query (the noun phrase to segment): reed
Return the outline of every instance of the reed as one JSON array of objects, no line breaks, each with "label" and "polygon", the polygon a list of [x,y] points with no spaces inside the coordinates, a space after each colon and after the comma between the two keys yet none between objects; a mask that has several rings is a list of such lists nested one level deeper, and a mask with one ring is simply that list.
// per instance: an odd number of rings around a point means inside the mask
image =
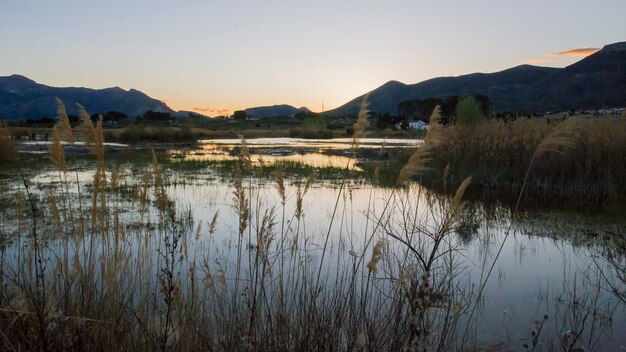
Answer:
[{"label": "reed", "polygon": [[[254,351],[333,350],[368,351],[441,351],[478,349],[464,339],[462,325],[473,302],[478,302],[481,294],[460,279],[465,268],[460,264],[462,239],[456,232],[474,214],[465,201],[473,185],[485,180],[485,174],[459,179],[466,171],[462,153],[483,161],[487,158],[470,150],[472,145],[504,160],[525,157],[527,169],[518,169],[531,183],[537,168],[549,167],[555,153],[566,159],[581,146],[577,140],[585,140],[585,155],[595,163],[624,157],[600,151],[600,144],[619,152],[621,144],[601,135],[611,129],[611,138],[622,134],[611,119],[606,126],[585,125],[586,121],[568,121],[556,126],[533,126],[524,120],[508,123],[488,121],[473,127],[481,138],[475,139],[457,126],[438,126],[438,111],[433,112],[426,146],[417,149],[403,166],[394,188],[389,189],[382,201],[370,196],[365,214],[355,214],[352,190],[365,182],[349,178],[347,169],[335,184],[333,212],[321,233],[312,233],[306,216],[314,211],[306,203],[320,175],[290,175],[289,165],[277,166],[272,176],[254,169],[267,167],[253,163],[243,137],[240,159],[230,165],[229,194],[215,201],[226,207],[206,210],[202,219],[195,219],[190,204],[179,204],[171,194],[177,181],[156,153],[139,168],[110,167],[104,153],[104,135],[101,122],[94,124],[82,108],[78,137],[87,143],[94,155],[86,162],[93,173],[92,181],[70,180],[65,175],[76,165],[66,161],[62,142],[72,143],[74,134],[63,121],[64,108],[59,104],[60,119],[49,155],[59,171],[59,182],[48,187],[33,187],[25,176],[14,205],[16,233],[25,240],[18,245],[0,247],[0,344],[2,350],[69,350]],[[442,172],[439,181],[455,189],[453,197],[421,197],[423,189],[408,181],[431,174],[433,170]],[[623,253],[605,252],[606,262],[621,265]],[[357,233],[352,226],[359,215],[366,216],[365,231]],[[355,127],[355,147],[366,126],[362,119]],[[462,149],[449,140],[452,135],[461,137]],[[442,161],[441,151],[459,158]],[[543,346],[538,338],[529,340],[532,347]],[[545,328],[542,323],[533,330],[538,337]],[[224,213],[232,210],[235,217],[231,223]],[[85,200],[85,210],[72,206]],[[515,156],[498,154],[503,151],[516,152]],[[578,346],[579,340],[569,342],[569,346]],[[329,239],[332,227],[336,242]],[[499,135],[509,138],[506,145]],[[202,200],[208,208],[214,203]]]},{"label": "reed", "polygon": [[[530,203],[542,202],[585,209],[595,209],[614,206],[622,201],[620,195],[626,191],[626,183],[623,178],[626,162],[626,120],[619,118],[570,118],[562,122],[549,122],[541,119],[518,118],[514,121],[486,120],[471,126],[457,125],[432,127],[425,139],[432,149],[432,173],[422,178],[423,182],[437,189],[442,189],[446,186],[457,187],[466,176],[471,175],[473,179],[473,192],[479,191],[485,198],[512,199],[514,205],[526,178],[523,201]],[[527,166],[532,159],[532,168]]]},{"label": "reed", "polygon": [[3,120],[0,124],[0,162],[4,163],[8,163],[14,161],[15,161],[15,153],[12,142],[11,137],[11,131],[7,124]]}]

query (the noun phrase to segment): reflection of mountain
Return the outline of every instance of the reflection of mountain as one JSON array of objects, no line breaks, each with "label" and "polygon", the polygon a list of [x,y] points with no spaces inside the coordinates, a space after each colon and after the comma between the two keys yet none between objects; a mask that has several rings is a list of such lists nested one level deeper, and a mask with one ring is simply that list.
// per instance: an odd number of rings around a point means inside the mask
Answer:
[{"label": "reflection of mountain", "polygon": [[131,89],[127,91],[118,87],[102,89],[77,88],[73,87],[63,88],[51,87],[37,83],[23,76],[17,75],[0,77],[0,119],[7,119],[18,120],[30,118],[39,118],[45,116],[56,116],[55,97],[62,99],[65,104],[69,114],[77,114],[76,103],[83,105],[88,112],[95,113],[102,113],[110,111],[120,111],[131,117],[140,115],[149,110],[160,112],[174,113],[165,103],[152,98],[137,90]]},{"label": "reflection of mountain", "polygon": [[[371,111],[381,113],[396,113],[399,104],[403,101],[433,97],[444,98],[451,96],[480,94],[490,97],[493,111],[530,112],[560,111],[574,109],[597,109],[605,107],[626,107],[626,41],[606,46],[598,52],[565,68],[552,68],[523,65],[492,74],[477,73],[454,77],[441,77],[409,85],[394,81],[390,81],[369,93],[369,106]],[[364,94],[336,109],[326,112],[331,116],[356,116]]]},{"label": "reflection of mountain", "polygon": [[311,112],[307,107],[296,108],[290,105],[275,105],[273,106],[268,106],[249,108],[245,110],[247,117],[256,117],[260,118],[267,117],[291,117],[295,116],[298,112]]}]

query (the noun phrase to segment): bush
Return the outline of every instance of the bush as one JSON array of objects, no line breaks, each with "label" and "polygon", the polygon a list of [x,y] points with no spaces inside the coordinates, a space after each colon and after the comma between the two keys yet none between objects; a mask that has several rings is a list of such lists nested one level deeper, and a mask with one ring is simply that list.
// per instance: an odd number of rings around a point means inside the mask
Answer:
[{"label": "bush", "polygon": [[459,101],[455,111],[456,119],[456,123],[461,124],[475,124],[485,118],[478,103],[473,96],[465,96],[467,97],[462,97]]},{"label": "bush", "polygon": [[133,143],[137,142],[146,138],[146,129],[145,125],[139,124],[132,124],[127,127],[126,130],[121,133],[119,137],[119,141],[125,143]]},{"label": "bush", "polygon": [[321,129],[298,128],[294,128],[289,130],[289,136],[293,138],[321,139],[328,139],[333,138],[333,132],[325,128]]},{"label": "bush", "polygon": [[186,123],[180,128],[172,128],[161,126],[149,129],[144,124],[135,124],[128,126],[126,130],[119,135],[118,140],[123,143],[136,143],[142,141],[147,141],[168,143],[188,141],[195,141],[196,136],[191,125]]}]

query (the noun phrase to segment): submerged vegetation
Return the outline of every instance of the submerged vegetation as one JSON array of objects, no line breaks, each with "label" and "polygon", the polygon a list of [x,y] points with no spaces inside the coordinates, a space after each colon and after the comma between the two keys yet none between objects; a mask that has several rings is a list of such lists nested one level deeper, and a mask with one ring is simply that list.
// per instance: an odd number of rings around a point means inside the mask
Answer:
[{"label": "submerged vegetation", "polygon": [[[293,171],[288,164],[269,168],[253,163],[244,139],[237,160],[222,164],[230,170],[230,194],[217,200],[234,214],[229,219],[222,209],[207,208],[204,218],[195,218],[191,205],[176,203],[167,188],[172,184],[155,152],[141,170],[124,171],[106,166],[102,120],[93,125],[84,109],[80,109],[82,123],[76,132],[70,127],[61,102],[49,155],[55,166],[55,182],[36,188],[23,170],[19,169],[21,184],[9,209],[0,215],[0,340],[1,350],[106,350],[311,351],[330,350],[371,351],[447,351],[479,348],[477,311],[494,265],[512,230],[509,225],[493,263],[485,262],[477,288],[465,280],[462,247],[468,239],[459,234],[481,221],[478,213],[464,201],[465,192],[473,185],[487,187],[490,172],[474,172],[486,162],[509,162],[505,171],[518,181],[510,190],[521,195],[537,193],[542,182],[533,180],[574,150],[596,159],[590,164],[572,164],[587,170],[610,157],[599,147],[608,142],[600,137],[606,127],[623,137],[615,126],[587,127],[584,151],[578,151],[573,136],[584,122],[568,121],[554,127],[531,125],[524,120],[508,123],[487,121],[465,126],[439,126],[434,124],[426,138],[427,144],[412,153],[394,181],[405,186],[389,188],[383,199],[367,201],[363,231],[354,229],[356,214],[350,212],[354,185],[347,168],[338,172],[331,214],[320,233],[313,233],[306,218],[314,209],[306,208],[306,199],[314,187],[318,175],[301,173],[290,180],[285,175]],[[553,317],[540,314],[524,333],[523,343],[505,336],[491,350],[573,350],[583,347],[596,350],[610,327],[610,312],[616,305],[599,300],[600,284],[598,289],[560,297],[563,310]],[[90,147],[94,161],[91,182],[80,179],[76,160],[66,160],[63,142],[74,144],[74,131]],[[429,196],[409,180],[434,172],[441,171],[443,187],[452,190],[453,198]],[[623,303],[624,270],[601,278],[594,274],[578,279],[586,283],[597,279],[616,289],[616,297]],[[621,266],[624,259],[623,247],[600,252],[598,268]],[[353,148],[357,147],[367,128],[366,103],[354,128]],[[615,188],[615,167],[603,165],[596,177]],[[623,146],[615,145],[610,158],[623,158]],[[491,182],[512,182],[500,173]],[[556,174],[568,181],[568,169]],[[497,133],[491,141],[482,130]]]}]

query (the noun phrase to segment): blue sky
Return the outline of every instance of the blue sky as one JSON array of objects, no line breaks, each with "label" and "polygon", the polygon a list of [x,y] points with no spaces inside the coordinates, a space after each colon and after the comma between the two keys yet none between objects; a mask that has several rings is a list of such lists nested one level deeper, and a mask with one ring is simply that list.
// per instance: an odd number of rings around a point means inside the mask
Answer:
[{"label": "blue sky", "polygon": [[138,89],[155,98],[164,100],[175,109],[195,110],[212,116],[242,108],[283,103],[308,107],[315,111],[333,108],[390,80],[412,83],[439,76],[451,76],[475,72],[494,72],[524,63],[562,67],[581,59],[577,56],[551,54],[579,48],[595,48],[626,39],[626,0],[515,1],[460,0],[438,1],[290,1],[282,0],[248,1],[145,0],[81,1],[59,0],[52,1],[2,0],[0,6],[0,75],[21,74],[46,85],[102,88],[116,86]]}]

